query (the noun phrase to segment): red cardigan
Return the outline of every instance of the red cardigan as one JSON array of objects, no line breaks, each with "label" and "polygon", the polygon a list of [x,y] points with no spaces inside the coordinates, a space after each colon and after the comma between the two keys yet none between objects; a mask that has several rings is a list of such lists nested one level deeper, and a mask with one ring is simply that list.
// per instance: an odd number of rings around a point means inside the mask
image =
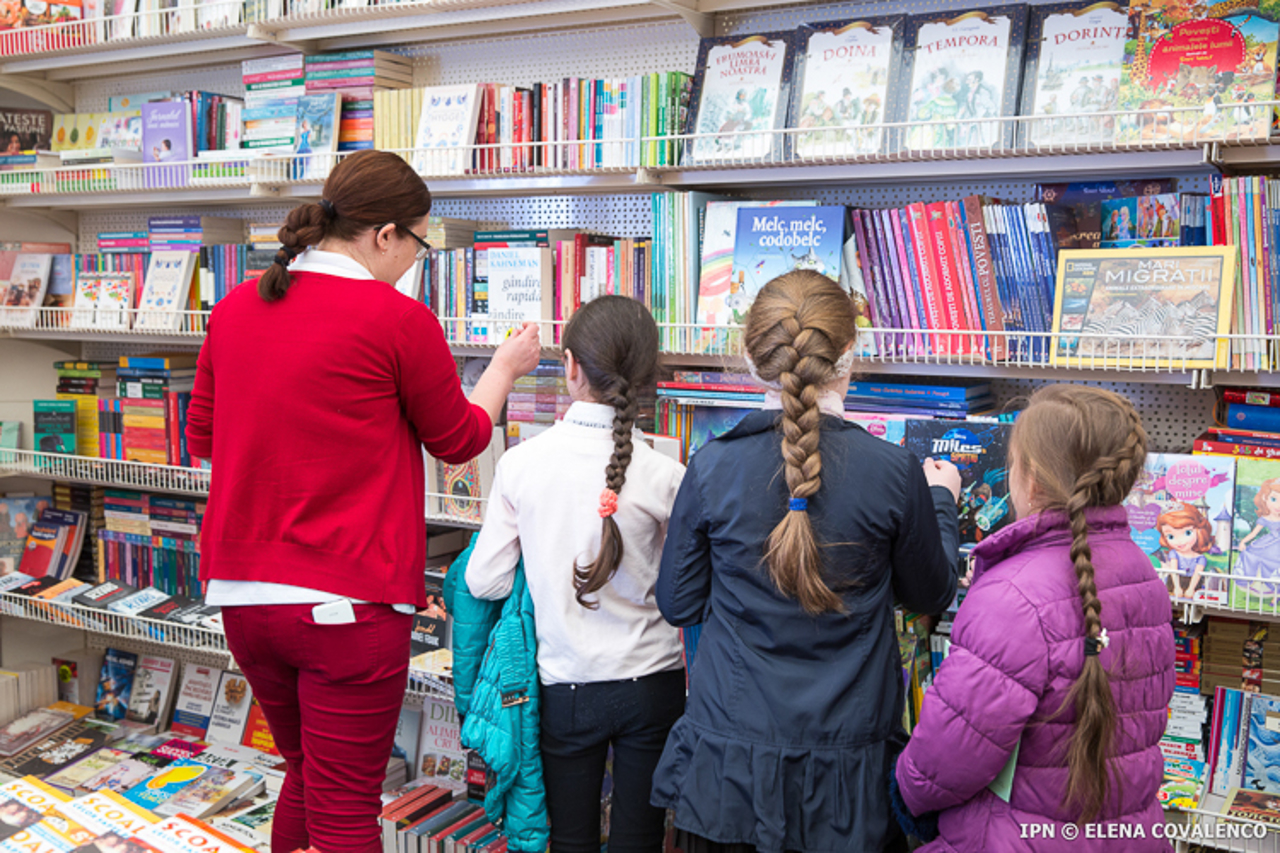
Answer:
[{"label": "red cardigan", "polygon": [[296,585],[373,602],[425,604],[425,489],[422,444],[434,456],[452,464],[472,459],[488,445],[493,429],[486,411],[466,401],[438,320],[425,305],[409,299],[384,282],[296,272],[286,297],[272,304],[261,300],[253,283],[236,288],[215,306],[200,355],[186,431],[190,455],[212,459],[213,476],[202,532],[201,580],[263,581]]}]

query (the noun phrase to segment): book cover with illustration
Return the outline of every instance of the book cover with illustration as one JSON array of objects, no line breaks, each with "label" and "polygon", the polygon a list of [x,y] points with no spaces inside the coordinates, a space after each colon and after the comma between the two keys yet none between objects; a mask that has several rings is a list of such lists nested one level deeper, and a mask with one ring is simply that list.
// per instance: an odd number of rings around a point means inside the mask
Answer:
[{"label": "book cover with illustration", "polygon": [[1012,424],[942,420],[910,420],[906,422],[904,446],[920,460],[931,458],[953,462],[961,472],[962,488],[958,501],[960,540],[962,544],[977,542],[1013,521],[1014,512],[1008,492],[1007,449]]},{"label": "book cover with illustration", "polygon": [[739,207],[731,272],[730,291],[739,295],[743,313],[748,309],[761,288],[775,277],[793,270],[813,270],[839,283],[842,269],[846,209],[841,206],[820,206],[816,207]]},{"label": "book cover with illustration", "polygon": [[172,731],[177,734],[202,738],[206,735],[217,694],[217,689],[223,674],[221,670],[190,663],[183,665],[181,684],[176,699],[171,726]]},{"label": "book cover with illustration", "polygon": [[774,32],[747,36],[704,38],[700,44],[692,100],[686,132],[698,136],[687,145],[687,162],[708,163],[731,161],[766,161],[784,156],[785,147],[775,130],[785,126],[790,94],[795,35],[791,32]]},{"label": "book cover with illustration", "polygon": [[797,56],[790,126],[811,131],[793,136],[793,152],[798,158],[839,157],[880,153],[886,150],[883,123],[899,121],[898,92],[905,18],[896,16],[800,26],[798,33]]},{"label": "book cover with illustration", "polygon": [[173,659],[143,654],[139,662],[132,690],[132,696],[126,716],[129,721],[148,726],[157,726],[166,718],[170,699],[173,694],[176,664]]},{"label": "book cover with illustration", "polygon": [[1022,115],[1037,117],[1024,125],[1024,137],[1032,147],[1053,147],[1111,143],[1115,133],[1115,116],[1090,117],[1091,113],[1115,111],[1117,107],[1128,20],[1125,4],[1087,0],[1083,2],[1031,6],[1024,74]]},{"label": "book cover with illustration", "polygon": [[173,761],[151,777],[123,792],[123,796],[131,802],[153,811],[205,775],[215,772],[214,768],[190,759],[178,759]]},{"label": "book cover with illustration", "polygon": [[1229,247],[1135,248],[1104,250],[1064,250],[1059,253],[1052,332],[1058,336],[1052,359],[1056,365],[1071,366],[1083,363],[1090,367],[1141,364],[1179,370],[1225,368],[1228,352],[1227,334],[1231,318],[1235,255]]},{"label": "book cover with illustration", "polygon": [[252,688],[244,676],[235,672],[223,671],[221,676],[205,739],[209,744],[240,745],[248,720],[253,698]]},{"label": "book cover with illustration", "polygon": [[1162,194],[1157,195],[1108,199],[1101,201],[1101,216],[1102,236],[1099,248],[1160,247],[1180,246],[1180,215],[1181,203],[1178,194]]},{"label": "book cover with illustration", "polygon": [[190,288],[192,284],[194,260],[198,257],[195,253],[187,251],[155,251],[151,255],[138,304],[138,313],[133,326],[137,329],[178,330],[184,317],[180,312],[187,307]]},{"label": "book cover with illustration", "polygon": [[33,431],[36,451],[43,453],[66,454],[76,454],[77,420],[77,403],[73,400],[34,400],[33,405]]},{"label": "book cover with illustration", "polygon": [[185,186],[189,183],[190,167],[184,164],[193,157],[191,106],[184,101],[144,103],[141,108],[142,120],[142,145],[144,168],[144,185],[149,188],[168,188]]},{"label": "book cover with illustration", "polygon": [[51,110],[18,108],[0,108],[0,149],[2,154],[14,154],[30,151],[52,151],[52,140],[54,117]]},{"label": "book cover with illustration", "polygon": [[905,146],[912,150],[963,149],[1007,147],[1013,144],[1013,124],[979,120],[1016,114],[1025,35],[1026,6],[1010,5],[968,11],[958,16],[936,13],[912,17],[907,31],[907,54],[910,58],[908,122],[918,123],[905,133]]},{"label": "book cover with illustration", "polygon": [[1235,510],[1235,459],[1220,457],[1149,453],[1143,470],[1124,503],[1128,517],[1132,539],[1148,556],[1175,598],[1226,604],[1228,597],[1232,518]]},{"label": "book cover with illustration", "polygon": [[339,122],[341,109],[341,98],[339,92],[325,92],[299,96],[297,103],[297,133],[295,152],[299,156],[294,165],[294,177],[301,180],[322,179],[327,176],[333,164],[330,157],[323,156],[337,151]]},{"label": "book cover with illustration", "polygon": [[480,88],[476,83],[463,85],[426,87],[422,91],[422,108],[417,129],[415,163],[416,171],[424,175],[463,175],[472,163],[472,151],[464,147],[474,145],[479,112]]},{"label": "book cover with illustration", "polygon": [[1280,612],[1280,480],[1280,460],[1270,460],[1241,458],[1237,460],[1235,510],[1233,525],[1231,571],[1232,576],[1231,609],[1270,614]]},{"label": "book cover with illustration", "polygon": [[94,307],[92,327],[101,330],[129,330],[131,323],[131,312],[134,304],[135,276],[131,273],[97,273],[96,277],[98,282],[97,300]]},{"label": "book cover with illustration", "polygon": [[128,711],[139,656],[131,652],[108,648],[104,656],[95,703],[95,716],[99,719],[111,721],[119,721],[125,718]]},{"label": "book cover with illustration", "polygon": [[3,283],[8,288],[4,294],[3,309],[0,313],[0,325],[33,328],[37,323],[40,308],[44,303],[52,266],[53,255],[40,253],[19,253],[15,257],[8,281]]},{"label": "book cover with illustration", "polygon": [[1135,36],[1127,41],[1119,94],[1120,115],[1115,140],[1117,144],[1138,144],[1268,138],[1273,109],[1249,104],[1273,100],[1276,87],[1276,64],[1280,1],[1268,0],[1211,3],[1206,0],[1147,0],[1129,5],[1130,32]]},{"label": "book cover with illustration", "polygon": [[459,717],[453,703],[428,697],[423,706],[420,734],[418,777],[427,779],[429,783],[465,796],[466,788],[466,751],[461,745]]},{"label": "book cover with illustration", "polygon": [[1241,787],[1280,796],[1280,698],[1259,694],[1252,697],[1248,726],[1248,744],[1246,752],[1244,776]]},{"label": "book cover with illustration", "polygon": [[37,521],[42,510],[52,505],[50,498],[0,497],[0,576],[7,575],[17,571],[31,529]]}]

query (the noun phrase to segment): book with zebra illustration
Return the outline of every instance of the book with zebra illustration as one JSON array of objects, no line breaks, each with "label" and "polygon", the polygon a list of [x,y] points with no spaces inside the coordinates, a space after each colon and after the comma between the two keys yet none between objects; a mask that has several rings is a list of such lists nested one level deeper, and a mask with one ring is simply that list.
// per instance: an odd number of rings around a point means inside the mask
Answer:
[{"label": "book with zebra illustration", "polygon": [[1064,250],[1059,253],[1053,322],[1054,364],[1066,366],[1147,366],[1173,370],[1226,368],[1229,350],[1225,336],[1230,328],[1235,260],[1228,247],[1131,248],[1100,250]]}]

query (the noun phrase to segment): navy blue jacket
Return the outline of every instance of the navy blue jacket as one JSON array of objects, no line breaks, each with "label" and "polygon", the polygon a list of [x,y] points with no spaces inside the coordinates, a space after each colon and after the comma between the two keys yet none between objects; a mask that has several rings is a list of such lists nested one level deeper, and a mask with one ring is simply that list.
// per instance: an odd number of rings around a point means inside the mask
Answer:
[{"label": "navy blue jacket", "polygon": [[919,462],[908,452],[835,417],[822,416],[820,491],[809,499],[809,512],[823,550],[827,582],[842,598],[848,612],[812,616],[774,588],[763,560],[766,539],[783,516],[787,503],[776,411],[749,414],[733,431],[703,447],[691,460],[673,510],[657,586],[657,601],[666,619],[680,627],[704,622],[691,675],[687,710],[672,732],[655,776],[653,804],[673,809],[675,826],[722,843],[745,843],[766,851],[882,850],[897,834],[887,801],[892,759],[903,743],[903,679],[892,611],[895,599],[910,610],[932,614],[947,608],[957,591],[957,506],[946,488],[929,488]]}]

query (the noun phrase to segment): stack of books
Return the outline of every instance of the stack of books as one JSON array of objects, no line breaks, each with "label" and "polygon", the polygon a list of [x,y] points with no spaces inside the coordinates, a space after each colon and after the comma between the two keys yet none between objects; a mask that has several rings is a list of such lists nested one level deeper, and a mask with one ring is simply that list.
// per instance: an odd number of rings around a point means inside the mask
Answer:
[{"label": "stack of books", "polygon": [[192,215],[177,216],[153,216],[148,219],[149,248],[150,252],[165,251],[186,251],[197,252],[201,246],[243,242],[246,223],[238,218]]},{"label": "stack of books", "polygon": [[279,230],[283,226],[283,222],[249,222],[249,246],[255,250],[268,250],[277,251],[281,246],[278,237]]},{"label": "stack of books", "polygon": [[102,253],[116,254],[127,253],[145,253],[150,251],[150,239],[148,231],[126,231],[124,232],[100,232],[97,237],[98,251]]},{"label": "stack of books", "polygon": [[368,95],[371,102],[374,89],[409,89],[413,82],[413,62],[410,58],[383,50],[358,50],[347,52],[307,56],[305,60],[305,86],[308,93],[324,91],[341,91]]},{"label": "stack of books", "polygon": [[191,466],[192,462],[185,446],[185,425],[191,390],[194,386],[196,353],[120,356],[117,372],[117,399],[110,406],[121,414],[117,422],[109,420],[107,424],[119,428],[102,441],[119,448],[121,455],[111,457],[146,463]]},{"label": "stack of books", "polygon": [[952,385],[925,385],[860,381],[851,383],[845,402],[846,411],[924,416],[940,418],[962,418],[989,413],[995,408],[995,400],[988,382],[971,382]]},{"label": "stack of books", "polygon": [[242,68],[245,96],[243,147],[247,149],[291,149],[296,142],[298,98],[305,93],[304,59],[300,53],[291,55],[243,61]]},{"label": "stack of books", "polygon": [[[96,542],[98,534],[105,526],[103,487],[71,483],[55,482],[53,489],[54,505],[56,509],[82,513],[86,516],[87,524],[84,535],[90,543]],[[83,578],[97,577],[92,544],[90,548],[82,549],[78,561],[71,574]]]},{"label": "stack of books", "polygon": [[1208,709],[1206,697],[1202,693],[1202,644],[1205,631],[1203,622],[1189,626],[1175,622],[1173,627],[1176,647],[1176,688],[1169,706],[1169,720],[1160,742],[1161,750],[1167,759],[1192,760],[1204,761],[1203,728],[1208,721]]},{"label": "stack of books", "polygon": [[1205,637],[1201,677],[1201,691],[1206,692],[1219,687],[1237,688],[1244,686],[1249,690],[1280,694],[1280,632],[1273,636],[1268,623],[1216,617],[1210,620]]},{"label": "stack of books", "polygon": [[195,597],[200,596],[198,538],[205,508],[205,502],[142,493],[110,489],[104,492],[105,529],[98,536],[100,578],[116,580],[135,586],[153,586],[168,595]]},{"label": "stack of books", "polygon": [[76,445],[79,455],[94,457],[106,456],[100,438],[101,429],[100,414],[102,402],[115,399],[117,395],[117,365],[113,362],[82,362],[60,361],[54,364],[58,379],[56,399],[66,401],[73,401],[76,405]]},{"label": "stack of books", "polygon": [[30,527],[18,571],[35,578],[49,578],[59,580],[69,579],[79,563],[83,544],[88,526],[86,513],[81,511],[47,508],[41,512],[37,521]]},{"label": "stack of books", "polygon": [[528,375],[518,378],[508,399],[508,414],[507,437],[509,446],[532,437],[540,431],[537,426],[545,428],[562,418],[572,403],[568,390],[563,366],[558,362],[544,361]]}]

